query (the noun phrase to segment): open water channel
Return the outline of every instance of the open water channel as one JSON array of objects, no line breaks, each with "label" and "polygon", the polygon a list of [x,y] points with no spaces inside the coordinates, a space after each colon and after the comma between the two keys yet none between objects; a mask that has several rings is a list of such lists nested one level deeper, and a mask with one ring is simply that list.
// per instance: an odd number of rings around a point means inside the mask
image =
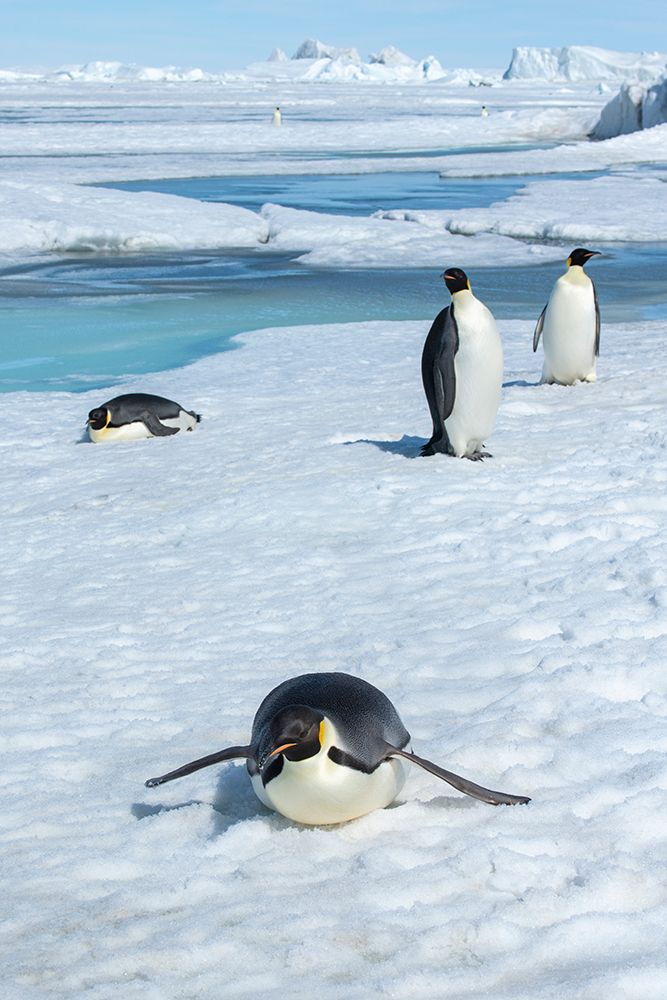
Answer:
[{"label": "open water channel", "polygon": [[[448,301],[439,269],[397,268],[355,270],[315,269],[296,263],[297,254],[277,253],[264,247],[236,252],[178,252],[114,255],[93,254],[40,256],[0,267],[0,318],[7,334],[0,349],[0,391],[61,389],[75,391],[113,385],[126,376],[176,367],[234,346],[232,337],[240,332],[272,326],[371,320],[425,319],[425,325]],[[487,206],[512,194],[532,177],[442,180],[437,173],[405,172],[350,175],[308,175],[184,178],[109,184],[123,190],[159,191],[204,200],[222,201],[257,210],[267,201],[321,212],[368,215],[379,209],[449,209]],[[667,317],[667,243],[606,246],[590,271],[598,290],[604,322]],[[554,279],[563,270],[563,262],[519,268],[499,265],[474,269],[474,291],[500,319],[537,317]],[[442,261],[443,268],[460,262]]]}]

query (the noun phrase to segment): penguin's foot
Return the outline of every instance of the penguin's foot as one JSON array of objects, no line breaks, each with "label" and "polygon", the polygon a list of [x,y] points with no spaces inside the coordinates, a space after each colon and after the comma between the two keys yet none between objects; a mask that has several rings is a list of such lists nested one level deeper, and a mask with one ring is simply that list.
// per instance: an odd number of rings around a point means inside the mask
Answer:
[{"label": "penguin's foot", "polygon": [[442,439],[438,440],[431,439],[420,449],[420,455],[424,457],[431,456],[437,454],[455,455],[453,451]]},{"label": "penguin's foot", "polygon": [[477,451],[470,454],[466,454],[464,457],[472,461],[481,461],[485,458],[493,457],[491,453],[484,451]]}]

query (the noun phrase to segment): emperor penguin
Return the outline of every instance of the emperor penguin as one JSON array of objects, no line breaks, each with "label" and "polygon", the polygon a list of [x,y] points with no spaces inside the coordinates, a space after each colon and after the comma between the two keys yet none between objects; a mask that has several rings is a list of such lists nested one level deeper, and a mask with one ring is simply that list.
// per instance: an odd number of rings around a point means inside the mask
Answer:
[{"label": "emperor penguin", "polygon": [[89,437],[94,443],[124,441],[173,435],[183,430],[191,431],[201,419],[200,415],[185,409],[178,403],[156,395],[141,393],[119,395],[89,412],[87,423]]},{"label": "emperor penguin", "polygon": [[272,123],[274,127],[280,127],[282,123],[282,115],[280,107],[276,107],[273,113],[272,118]]},{"label": "emperor penguin", "polygon": [[384,693],[364,680],[345,673],[325,672],[300,675],[281,683],[264,698],[254,717],[250,744],[225,748],[144,783],[149,789],[222,761],[244,758],[253,789],[263,804],[296,822],[307,825],[327,825],[348,821],[390,804],[404,785],[403,761],[413,762],[468,795],[491,804],[525,804],[530,798],[491,791],[412,753],[408,748],[410,737],[393,705]]},{"label": "emperor penguin", "polygon": [[596,360],[599,353],[600,333],[600,314],[595,286],[584,270],[584,266],[590,258],[601,254],[584,248],[577,248],[567,257],[567,271],[556,280],[549,299],[536,324],[533,339],[533,351],[536,351],[541,336],[543,336],[544,360],[541,382],[570,385],[579,380],[589,382],[596,382]]},{"label": "emperor penguin", "polygon": [[452,297],[451,304],[437,315],[426,338],[421,361],[423,384],[433,423],[433,434],[421,451],[422,456],[440,453],[476,460],[491,456],[482,449],[484,440],[492,431],[500,402],[503,368],[503,348],[495,320],[488,308],[473,295],[467,275],[460,268],[448,268],[442,276]]}]

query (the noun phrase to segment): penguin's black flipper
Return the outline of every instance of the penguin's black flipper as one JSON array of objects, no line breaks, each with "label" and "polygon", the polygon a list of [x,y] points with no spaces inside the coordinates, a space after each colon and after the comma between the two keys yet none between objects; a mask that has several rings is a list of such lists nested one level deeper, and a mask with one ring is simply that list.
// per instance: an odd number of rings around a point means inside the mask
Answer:
[{"label": "penguin's black flipper", "polygon": [[445,781],[460,791],[470,796],[481,800],[493,805],[503,804],[508,805],[525,804],[531,801],[529,797],[513,795],[488,789],[476,784],[408,751],[393,747],[387,744],[387,756],[400,756],[412,762]]},{"label": "penguin's black flipper", "polygon": [[596,322],[595,329],[595,357],[599,356],[600,336],[600,315],[599,304],[596,289],[594,284],[592,281],[593,289]]},{"label": "penguin's black flipper", "polygon": [[422,355],[422,380],[433,424],[433,433],[431,438],[421,451],[421,455],[431,455],[437,453],[452,454],[451,445],[444,424],[452,413],[456,394],[456,384],[454,359],[459,346],[458,328],[454,316],[453,302],[436,316],[425,342]]},{"label": "penguin's black flipper", "polygon": [[181,777],[185,776],[198,770],[220,762],[235,759],[255,759],[255,746],[234,746],[211,754],[186,764],[175,770],[154,778],[148,779],[145,783],[146,787],[152,788]]},{"label": "penguin's black flipper", "polygon": [[174,435],[179,432],[179,428],[173,427],[169,427],[163,424],[154,413],[147,410],[142,412],[139,418],[150,432],[154,436],[158,437]]},{"label": "penguin's black flipper", "polygon": [[536,352],[543,329],[545,316],[548,304],[546,304],[539,317],[534,331],[533,340],[533,352]]}]

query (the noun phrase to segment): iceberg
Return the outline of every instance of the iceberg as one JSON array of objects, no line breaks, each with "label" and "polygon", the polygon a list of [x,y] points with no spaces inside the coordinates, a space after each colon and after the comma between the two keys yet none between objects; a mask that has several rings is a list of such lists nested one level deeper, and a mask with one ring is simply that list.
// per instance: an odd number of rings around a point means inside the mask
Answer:
[{"label": "iceberg", "polygon": [[667,66],[667,55],[658,52],[627,53],[586,46],[568,46],[560,48],[515,47],[510,64],[504,75],[503,79],[536,79],[561,80],[573,82],[587,80],[624,80],[653,81]]},{"label": "iceberg", "polygon": [[[311,64],[301,79],[308,81],[394,83],[416,83],[444,79],[447,74],[437,59],[431,55],[420,61],[407,64],[386,64],[378,61],[369,63],[356,63],[346,58],[331,59],[327,58],[318,59]],[[474,74],[466,72],[466,85]]]},{"label": "iceberg", "polygon": [[598,120],[590,134],[591,139],[602,140],[667,123],[667,75],[647,87],[640,83],[624,83],[617,94],[605,105]]},{"label": "iceberg", "polygon": [[178,82],[213,81],[221,78],[215,74],[208,73],[199,68],[183,69],[175,66],[159,67],[144,67],[133,64],[126,64],[116,61],[93,61],[82,65],[66,65],[46,75],[45,79],[56,81],[99,82]]},{"label": "iceberg", "polygon": [[392,45],[387,45],[377,54],[370,54],[369,59],[370,64],[381,64],[387,66],[416,66],[416,61]]},{"label": "iceberg", "polygon": [[339,48],[323,43],[318,40],[310,38],[306,38],[299,47],[293,57],[295,59],[342,59],[358,63],[360,63],[361,59],[358,52],[355,48]]}]

